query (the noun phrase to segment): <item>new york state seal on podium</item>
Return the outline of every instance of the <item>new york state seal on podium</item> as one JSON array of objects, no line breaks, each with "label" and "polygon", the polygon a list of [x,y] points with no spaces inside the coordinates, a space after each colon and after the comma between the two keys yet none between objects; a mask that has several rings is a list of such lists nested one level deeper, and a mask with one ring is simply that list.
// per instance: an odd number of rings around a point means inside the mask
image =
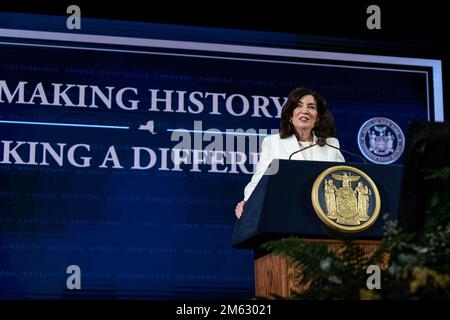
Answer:
[{"label": "new york state seal on podium", "polygon": [[365,172],[350,166],[341,165],[331,167],[322,172],[316,179],[313,185],[311,194],[312,204],[315,211],[319,218],[328,226],[339,231],[349,233],[355,233],[360,232],[369,228],[375,223],[379,215],[381,203],[379,192],[377,187],[371,178]]}]

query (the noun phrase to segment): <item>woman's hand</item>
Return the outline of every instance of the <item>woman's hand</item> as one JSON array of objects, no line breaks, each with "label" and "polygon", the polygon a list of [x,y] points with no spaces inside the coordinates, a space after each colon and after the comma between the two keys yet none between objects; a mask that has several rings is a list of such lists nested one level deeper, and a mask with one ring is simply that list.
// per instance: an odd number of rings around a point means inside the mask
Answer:
[{"label": "woman's hand", "polygon": [[244,207],[244,206],[246,202],[247,201],[243,200],[237,204],[235,209],[235,213],[237,218],[240,219],[243,213]]}]

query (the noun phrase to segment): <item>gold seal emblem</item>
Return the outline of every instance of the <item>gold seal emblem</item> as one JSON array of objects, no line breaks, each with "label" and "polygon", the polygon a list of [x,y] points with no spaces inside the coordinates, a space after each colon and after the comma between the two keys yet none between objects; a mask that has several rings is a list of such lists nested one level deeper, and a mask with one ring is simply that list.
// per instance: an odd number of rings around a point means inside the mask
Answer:
[{"label": "gold seal emblem", "polygon": [[343,232],[359,232],[368,229],[375,222],[379,215],[381,202],[379,193],[377,187],[369,176],[360,170],[350,166],[341,165],[329,168],[320,174],[313,184],[311,197],[313,206],[315,211],[321,220],[330,227]]}]

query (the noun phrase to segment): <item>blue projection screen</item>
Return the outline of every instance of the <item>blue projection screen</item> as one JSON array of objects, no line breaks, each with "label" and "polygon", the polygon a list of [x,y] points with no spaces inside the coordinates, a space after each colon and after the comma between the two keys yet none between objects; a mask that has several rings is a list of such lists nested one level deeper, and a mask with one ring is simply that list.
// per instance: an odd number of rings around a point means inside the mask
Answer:
[{"label": "blue projection screen", "polygon": [[[243,198],[243,188],[250,179],[256,154],[226,150],[227,144],[220,145],[219,140],[255,136],[259,145],[265,135],[278,128],[281,108],[290,90],[298,86],[313,87],[326,97],[337,124],[337,136],[343,148],[359,155],[358,133],[365,122],[374,117],[383,117],[393,120],[406,134],[407,123],[411,120],[443,121],[441,62],[434,60],[310,51],[269,47],[174,40],[143,38],[137,33],[126,36],[43,31],[1,28],[0,36],[0,299],[62,299],[67,298],[108,299],[252,298],[254,293],[252,252],[230,248],[235,204]],[[69,290],[67,268],[74,265],[81,269],[81,290]],[[203,155],[211,157],[209,162],[189,161]],[[232,157],[234,161],[225,161],[221,156]],[[112,29],[121,22],[110,22]],[[402,164],[402,156],[395,163]]]}]

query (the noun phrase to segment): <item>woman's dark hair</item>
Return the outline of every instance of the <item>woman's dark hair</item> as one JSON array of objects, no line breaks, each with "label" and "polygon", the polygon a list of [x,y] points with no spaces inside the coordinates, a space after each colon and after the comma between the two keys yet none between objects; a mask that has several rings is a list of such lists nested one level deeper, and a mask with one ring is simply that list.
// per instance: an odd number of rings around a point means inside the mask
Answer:
[{"label": "woman's dark hair", "polygon": [[294,109],[297,107],[301,98],[307,95],[311,95],[316,99],[318,113],[317,118],[317,123],[312,130],[319,139],[319,142],[324,140],[329,137],[334,137],[336,133],[336,127],[334,119],[330,111],[329,111],[327,103],[324,97],[319,93],[311,89],[299,87],[294,89],[291,91],[285,104],[282,109],[280,125],[280,137],[283,139],[288,137],[295,133],[294,127],[290,121],[292,117]]}]

